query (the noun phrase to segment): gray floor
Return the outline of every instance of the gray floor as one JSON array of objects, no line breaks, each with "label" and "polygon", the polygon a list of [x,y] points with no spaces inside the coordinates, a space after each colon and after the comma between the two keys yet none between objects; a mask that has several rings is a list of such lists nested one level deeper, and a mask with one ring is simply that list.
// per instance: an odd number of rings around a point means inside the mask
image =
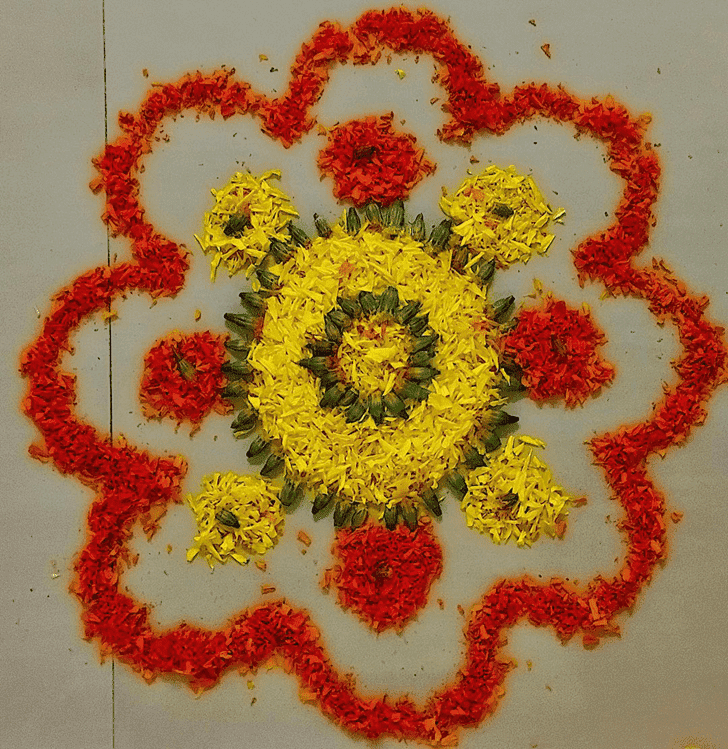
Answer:
[{"label": "gray floor", "polygon": [[[247,678],[233,673],[199,699],[178,683],[161,681],[149,686],[123,665],[99,662],[97,648],[80,637],[79,608],[67,590],[73,556],[81,546],[90,492],[26,455],[35,429],[18,411],[25,387],[17,373],[19,352],[34,336],[52,294],[83,270],[107,262],[107,235],[99,216],[103,203],[88,190],[92,159],[117,132],[116,113],[136,107],[151,81],[174,80],[187,71],[229,65],[261,91],[282,91],[293,55],[322,19],[351,23],[368,4],[355,2],[322,3],[122,0],[50,2],[6,2],[0,37],[3,105],[0,117],[3,179],[0,184],[2,269],[2,503],[0,749],[126,749],[251,746],[270,749],[295,741],[301,749],[362,745],[301,701],[294,681],[277,670]],[[270,582],[314,615],[336,664],[357,674],[365,691],[412,694],[420,700],[451,677],[460,663],[462,619],[458,612],[499,577],[520,572],[581,578],[613,570],[621,550],[614,505],[583,444],[591,435],[645,416],[673,374],[669,363],[678,350],[674,329],[658,327],[640,302],[601,299],[599,287],[578,288],[568,251],[614,209],[619,183],[605,168],[599,145],[546,122],[517,128],[504,138],[478,138],[471,151],[439,143],[434,135],[445,115],[428,101],[440,93],[431,82],[431,62],[395,58],[390,66],[336,69],[315,114],[325,126],[360,115],[394,111],[438,164],[438,172],[415,191],[409,210],[436,218],[441,185],[453,188],[466,176],[469,156],[532,173],[549,200],[568,212],[549,256],[501,275],[500,288],[523,298],[536,279],[574,304],[587,301],[610,338],[604,354],[618,366],[618,377],[603,396],[574,411],[520,403],[522,430],[547,441],[547,458],[560,482],[590,502],[573,513],[563,542],[542,541],[529,550],[502,548],[467,530],[456,505],[449,505],[438,531],[446,556],[445,570],[431,597],[445,599],[445,610],[431,604],[401,635],[373,635],[318,589],[334,535],[330,519],[315,523],[304,510],[291,517],[282,541],[269,556],[268,571],[228,566],[210,573],[201,560],[188,566],[183,555],[195,526],[184,506],[171,511],[153,542],[136,539],[141,563],[126,576],[130,590],[153,605],[162,625],[185,618],[213,625],[256,600],[261,582]],[[683,523],[669,528],[670,556],[631,614],[620,617],[624,636],[587,653],[577,641],[562,647],[552,633],[521,626],[512,631],[508,650],[518,661],[497,714],[479,729],[462,733],[462,746],[555,749],[664,749],[728,747],[728,646],[725,593],[728,580],[725,505],[728,392],[724,387],[709,404],[709,418],[685,446],[650,466],[672,509],[684,512]],[[692,3],[562,0],[498,3],[435,0],[430,7],[450,20],[505,89],[525,80],[561,82],[580,96],[612,94],[635,112],[652,112],[651,140],[660,144],[664,179],[650,253],[666,260],[693,291],[710,295],[712,320],[728,322],[726,239],[728,235],[728,78],[728,6],[721,0]],[[222,330],[222,313],[235,305],[240,283],[222,278],[210,286],[207,260],[195,252],[187,286],[177,299],[156,304],[136,295],[120,303],[111,330],[99,320],[82,328],[66,367],[79,376],[79,411],[94,422],[156,452],[182,452],[191,464],[184,491],[195,491],[204,473],[246,467],[222,417],[210,418],[196,436],[142,419],[137,393],[143,355],[156,338],[174,328]],[[213,186],[222,185],[241,164],[255,172],[281,167],[284,186],[309,224],[313,211],[336,217],[330,181],[319,182],[314,160],[324,141],[313,132],[288,152],[262,134],[251,119],[195,123],[189,116],[167,126],[169,137],[148,159],[141,194],[158,228],[192,248]],[[310,553],[302,558],[295,534],[302,527],[314,538]],[[109,251],[123,259],[127,244],[111,239]],[[551,60],[539,47],[550,42]]]}]

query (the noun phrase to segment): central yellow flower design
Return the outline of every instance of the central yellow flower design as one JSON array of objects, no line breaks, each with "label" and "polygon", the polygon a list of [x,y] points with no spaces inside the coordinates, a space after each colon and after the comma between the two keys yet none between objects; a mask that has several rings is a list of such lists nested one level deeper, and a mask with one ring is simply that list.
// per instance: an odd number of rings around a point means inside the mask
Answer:
[{"label": "central yellow flower design", "polygon": [[[353,236],[336,224],[328,237],[319,237],[297,251],[292,260],[271,269],[279,276],[277,293],[268,299],[262,332],[246,358],[254,372],[248,395],[267,437],[280,445],[288,474],[318,492],[329,492],[351,502],[390,506],[408,498],[416,500],[426,488],[434,489],[444,476],[459,464],[496,407],[504,403],[498,389],[503,379],[495,344],[497,330],[486,288],[451,270],[449,250],[434,257],[425,252],[423,244],[404,231],[382,230],[367,223]],[[362,292],[380,294],[389,287],[397,288],[399,298],[420,303],[438,342],[432,364],[438,371],[427,398],[410,405],[407,419],[388,418],[378,425],[369,415],[359,422],[349,424],[341,410],[320,407],[321,391],[315,376],[297,363],[308,355],[306,345],[312,337],[325,337],[325,314],[335,306],[338,298],[354,298]],[[363,391],[368,387],[385,391],[397,368],[408,360],[408,335],[388,325],[381,342],[371,346],[363,342],[361,333],[353,332],[343,349],[353,383]],[[363,324],[374,330],[378,322],[370,319]]]}]

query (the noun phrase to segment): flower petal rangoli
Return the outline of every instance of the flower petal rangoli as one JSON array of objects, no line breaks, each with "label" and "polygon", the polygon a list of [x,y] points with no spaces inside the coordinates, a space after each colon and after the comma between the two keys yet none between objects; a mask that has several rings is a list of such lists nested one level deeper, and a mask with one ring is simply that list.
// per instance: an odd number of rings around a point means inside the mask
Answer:
[{"label": "flower petal rangoli", "polygon": [[[286,93],[272,101],[226,71],[192,75],[151,89],[137,112],[118,116],[122,133],[94,162],[100,174],[91,187],[107,194],[103,218],[113,233],[129,239],[132,259],[88,271],[57,292],[39,334],[23,354],[21,368],[30,385],[22,406],[42,435],[30,451],[92,488],[96,496],[88,515],[88,539],[77,560],[73,590],[81,602],[85,635],[150,680],[161,674],[181,674],[194,689],[213,686],[227,669],[252,670],[277,658],[324,713],[350,731],[371,738],[387,736],[449,746],[462,727],[479,725],[495,708],[511,663],[501,654],[507,630],[519,621],[550,627],[564,640],[580,634],[587,645],[619,629],[614,617],[632,606],[666,552],[665,501],[648,475],[647,458],[682,442],[703,419],[710,394],[727,378],[723,331],[705,318],[706,299],[692,296],[660,261],[638,266],[637,257],[648,241],[660,172],[657,156],[645,138],[647,118],[635,118],[611,98],[582,101],[563,88],[528,83],[505,93],[485,77],[483,65],[434,13],[399,9],[365,13],[348,29],[324,22],[296,57]],[[288,147],[313,127],[312,111],[336,62],[374,63],[384,51],[430,55],[436,63],[450,118],[439,134],[446,141],[468,143],[477,133],[497,134],[536,116],[567,124],[606,143],[609,168],[625,182],[613,224],[578,244],[573,257],[580,279],[602,283],[607,291],[644,300],[658,320],[676,326],[683,352],[675,365],[677,380],[647,419],[592,439],[590,450],[624,512],[625,550],[621,566],[577,586],[558,579],[546,583],[523,576],[499,580],[467,613],[465,659],[451,681],[418,706],[411,698],[364,695],[330,660],[312,616],[281,600],[243,610],[220,630],[188,625],[165,628],[153,624],[150,607],[125,592],[122,581],[135,522],[153,528],[170,504],[179,500],[186,464],[182,457],[158,457],[98,431],[77,415],[75,379],[61,370],[61,359],[79,325],[131,290],[170,296],[182,289],[189,263],[183,250],[149,223],[139,197],[139,172],[162,121],[186,110],[226,117],[248,114],[260,118],[262,129]],[[284,216],[263,227],[239,193],[229,207],[219,195],[200,244],[231,272],[255,268],[254,295],[246,298],[250,311],[238,320],[241,336],[224,344],[230,357],[225,398],[238,406],[233,431],[246,437],[259,425],[268,450],[264,477],[286,468],[285,482],[260,507],[269,525],[250,541],[271,548],[282,507],[293,506],[303,483],[319,497],[342,496],[351,505],[341,538],[361,538],[367,534],[412,534],[426,522],[418,513],[438,514],[437,488],[445,479],[466,498],[478,478],[521,443],[494,430],[509,388],[539,386],[539,393],[580,400],[585,390],[547,378],[527,341],[528,311],[522,312],[506,346],[514,361],[492,354],[514,300],[489,300],[486,289],[495,267],[507,266],[519,253],[500,256],[492,243],[467,240],[467,220],[498,235],[500,222],[518,223],[518,201],[484,199],[474,182],[458,214],[455,202],[443,207],[451,213],[427,238],[421,222],[399,223],[404,186],[390,192],[374,179],[369,193],[342,186],[340,195],[363,207],[371,197],[381,204],[328,229],[319,223],[319,237],[308,241]],[[342,337],[350,331],[349,352],[392,350],[391,362],[433,369],[431,389],[411,378],[410,396],[427,389],[427,398],[403,397],[406,419],[396,399],[381,407],[373,387],[360,421],[347,421],[333,392],[330,408],[320,402],[340,379],[321,390],[318,375],[298,363],[337,332],[326,329],[327,317]],[[397,335],[374,347],[360,341],[365,331],[378,336],[386,316],[360,330],[338,325],[347,303],[364,293],[384,316],[418,300],[427,316],[415,335],[433,335],[431,353],[422,364],[410,364],[416,345],[406,344],[397,360]],[[583,380],[604,385],[609,373],[592,355],[600,337],[567,309],[552,309],[551,319],[587,332],[583,350],[572,349],[562,327],[547,333],[554,358],[575,356]],[[383,447],[408,445],[413,465],[389,471],[384,460],[375,469],[361,457],[328,455],[322,421],[354,444],[364,433]],[[477,498],[482,518],[530,513],[527,470]],[[242,494],[239,505],[214,502],[204,512],[213,549],[244,524],[241,510],[258,502]],[[384,621],[398,627],[421,603],[405,608],[399,596],[382,617],[360,602],[357,610],[377,628]],[[191,382],[195,364],[180,350],[164,363],[175,382]],[[423,269],[435,288],[386,267],[388,251],[407,256],[410,271]],[[282,404],[311,414],[305,436],[290,433]],[[435,296],[453,288],[462,299],[460,315],[441,316]],[[558,495],[540,530],[559,535],[565,504]],[[288,404],[274,367],[300,387],[302,401]],[[354,144],[350,158],[374,159],[373,141]],[[381,398],[403,387],[383,369]],[[427,429],[434,425],[446,439],[440,448],[427,443]],[[554,489],[540,469],[534,484],[544,492]],[[433,551],[433,566],[417,583],[432,579],[440,569]],[[386,558],[371,579],[387,580]],[[536,467],[529,447],[516,456]],[[285,324],[296,311],[304,319],[292,329]],[[534,318],[530,320],[538,347],[543,335]],[[382,482],[372,483],[372,470],[383,472]],[[454,360],[460,369],[457,377],[446,368]],[[372,263],[360,262],[366,246]]]}]

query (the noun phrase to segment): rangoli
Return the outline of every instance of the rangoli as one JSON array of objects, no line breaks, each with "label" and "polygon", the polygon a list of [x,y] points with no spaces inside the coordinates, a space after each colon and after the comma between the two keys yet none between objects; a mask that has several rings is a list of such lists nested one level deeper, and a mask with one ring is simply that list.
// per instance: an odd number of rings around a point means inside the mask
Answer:
[{"label": "rangoli", "polygon": [[[658,159],[645,135],[649,117],[634,117],[610,97],[580,100],[561,87],[530,83],[504,93],[442,19],[427,11],[365,12],[349,29],[325,21],[295,59],[287,92],[272,101],[226,69],[207,75],[197,72],[151,89],[136,112],[119,114],[120,135],[94,162],[99,174],[90,187],[106,194],[103,218],[112,234],[128,238],[133,259],[90,270],[56,293],[40,333],[23,354],[21,368],[30,385],[22,406],[42,435],[29,451],[93,489],[86,544],[77,557],[72,589],[81,602],[85,636],[150,680],[164,674],[181,674],[193,689],[212,687],[227,669],[252,670],[275,660],[296,678],[307,698],[345,729],[370,738],[388,736],[444,746],[456,743],[461,727],[479,725],[496,707],[511,663],[502,652],[505,632],[519,621],[552,628],[564,641],[580,634],[586,647],[619,630],[616,616],[632,606],[666,553],[665,501],[648,475],[646,459],[680,444],[705,417],[708,397],[727,378],[723,330],[705,319],[706,298],[693,296],[660,260],[641,266],[636,260],[649,239],[660,174]],[[184,458],[157,456],[101,432],[77,416],[75,378],[60,367],[79,325],[131,290],[167,297],[183,289],[188,268],[187,253],[148,222],[140,197],[139,174],[163,121],[189,109],[208,116],[256,116],[263,131],[290,148],[314,127],[313,110],[336,63],[375,64],[384,51],[432,56],[451,117],[438,134],[444,141],[467,144],[479,133],[497,135],[526,120],[546,117],[604,142],[610,169],[624,181],[612,224],[579,244],[572,254],[580,280],[601,283],[607,293],[643,300],[658,321],[675,326],[683,351],[674,366],[677,377],[648,419],[593,438],[589,449],[623,510],[624,557],[617,574],[599,575],[580,586],[563,580],[501,579],[467,613],[464,660],[448,685],[418,705],[409,696],[367,695],[329,659],[314,617],[280,599],[241,611],[218,631],[184,623],[167,629],[152,625],[149,606],[122,591],[123,570],[133,562],[129,544],[136,521],[152,532],[171,503],[180,501],[186,465]],[[239,562],[270,553],[305,504],[318,516],[330,512],[336,540],[323,584],[368,627],[403,629],[424,605],[444,562],[436,532],[445,494],[457,497],[466,527],[483,534],[483,542],[529,544],[565,533],[569,511],[583,501],[564,489],[543,460],[541,439],[520,433],[506,406],[516,396],[579,405],[609,384],[615,369],[598,352],[604,338],[588,308],[576,309],[548,295],[516,311],[515,299],[490,297],[493,276],[550,248],[550,224],[565,214],[547,204],[534,181],[510,167],[490,166],[442,197],[440,218],[407,215],[407,200],[413,188],[436,169],[412,136],[395,128],[391,115],[374,115],[332,127],[317,164],[347,208],[336,224],[316,216],[310,229],[285,193],[285,176],[274,170],[259,175],[237,172],[214,195],[197,239],[216,273],[240,274],[240,298],[214,331],[191,334],[172,331],[148,351],[139,396],[144,415],[198,426],[210,412],[230,413],[231,432],[260,464],[260,474],[213,473],[185,498],[199,529],[187,554],[191,564]]]}]

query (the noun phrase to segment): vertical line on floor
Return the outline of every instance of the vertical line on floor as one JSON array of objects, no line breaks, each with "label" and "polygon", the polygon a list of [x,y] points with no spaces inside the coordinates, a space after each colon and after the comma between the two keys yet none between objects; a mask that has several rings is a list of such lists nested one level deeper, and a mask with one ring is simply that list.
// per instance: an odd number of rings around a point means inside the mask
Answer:
[{"label": "vertical line on floor", "polygon": [[[103,83],[104,99],[104,144],[108,146],[108,115],[107,82],[106,35],[105,0],[101,0],[102,20]],[[109,394],[109,438],[113,440],[113,383],[112,360],[112,330],[113,322],[109,319],[108,328]],[[111,667],[111,697],[112,749],[115,749],[115,661],[112,656]],[[107,225],[106,232],[106,252],[107,266],[111,266],[110,233]]]}]

